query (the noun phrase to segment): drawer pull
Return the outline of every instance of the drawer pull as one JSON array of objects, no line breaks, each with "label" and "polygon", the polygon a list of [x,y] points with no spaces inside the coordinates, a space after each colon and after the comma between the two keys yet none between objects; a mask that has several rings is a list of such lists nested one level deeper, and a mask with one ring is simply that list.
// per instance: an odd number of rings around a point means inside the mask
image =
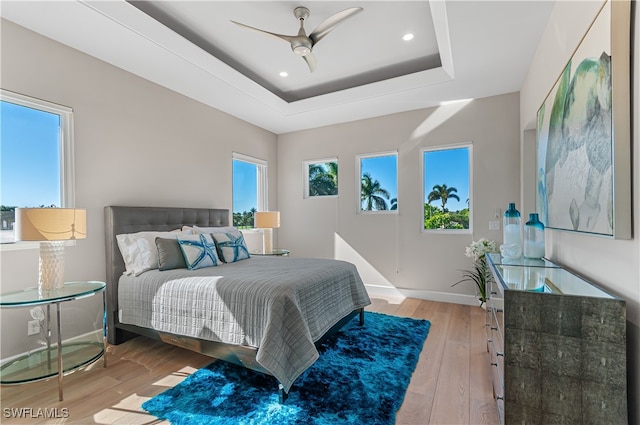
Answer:
[{"label": "drawer pull", "polygon": [[498,367],[498,363],[496,361],[495,363],[493,362],[489,363],[492,365],[490,366],[494,366]]},{"label": "drawer pull", "polygon": [[491,330],[497,331],[498,329],[498,327],[491,326]]},{"label": "drawer pull", "polygon": [[504,353],[502,352],[496,352],[496,356],[499,356],[504,357]]}]

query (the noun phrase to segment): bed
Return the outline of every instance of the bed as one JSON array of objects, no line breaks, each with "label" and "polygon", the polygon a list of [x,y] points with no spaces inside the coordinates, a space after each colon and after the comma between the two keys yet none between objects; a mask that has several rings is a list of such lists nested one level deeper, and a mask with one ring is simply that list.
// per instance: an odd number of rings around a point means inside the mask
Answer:
[{"label": "bed", "polygon": [[105,210],[107,297],[107,336],[109,344],[119,344],[135,336],[143,335],[274,376],[277,380],[282,402],[296,378],[319,357],[315,345],[358,315],[363,324],[363,308],[371,303],[354,264],[335,260],[252,256],[248,259],[195,270],[180,268],[162,271],[155,269],[144,271],[135,276],[129,274],[118,243],[117,235],[145,232],[170,232],[184,227],[221,228],[229,225],[229,210],[219,209],[107,206]]}]

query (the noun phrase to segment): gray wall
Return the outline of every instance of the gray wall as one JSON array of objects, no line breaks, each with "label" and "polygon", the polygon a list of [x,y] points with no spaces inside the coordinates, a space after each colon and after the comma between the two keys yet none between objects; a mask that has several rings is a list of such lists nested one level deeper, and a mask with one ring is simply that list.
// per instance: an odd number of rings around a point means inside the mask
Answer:
[{"label": "gray wall", "polygon": [[[297,255],[345,259],[356,263],[365,282],[389,293],[388,288],[396,288],[406,295],[436,300],[476,304],[473,284],[450,286],[461,278],[458,269],[470,267],[472,261],[463,254],[471,241],[484,237],[501,242],[502,231],[489,231],[488,223],[495,208],[504,210],[509,202],[519,202],[520,161],[518,127],[519,95],[513,93],[338,125],[285,134],[278,137],[278,191],[283,227],[278,230],[280,245],[289,248]],[[422,174],[420,148],[453,145],[472,142],[472,195],[473,233],[437,234],[421,232],[423,216]],[[358,214],[359,196],[359,179],[357,175],[355,155],[398,150],[398,214]],[[303,161],[337,156],[339,164],[339,196],[330,198],[303,198]]]},{"label": "gray wall", "polygon": [[[629,395],[629,405],[631,409],[630,423],[640,424],[640,407],[637,402],[640,396],[640,242],[637,236],[640,217],[639,191],[640,181],[638,171],[640,163],[640,124],[639,120],[640,102],[640,7],[632,8],[631,27],[636,30],[632,35],[632,72],[631,113],[632,127],[631,142],[633,221],[635,225],[635,236],[630,240],[616,240],[577,233],[547,230],[547,255],[558,262],[567,266],[625,300],[627,305],[627,335]],[[523,143],[526,143],[526,132],[535,127],[536,112],[563,69],[597,12],[602,2],[557,2],[521,90],[520,117]],[[532,172],[523,174],[531,176],[522,180],[522,193],[526,197],[532,198],[535,188]],[[524,158],[523,169],[535,165],[535,161],[528,161]]]},{"label": "gray wall", "polygon": [[[231,208],[232,150],[268,161],[271,184],[269,198],[273,209],[277,205],[276,184],[276,135],[159,86],[4,20],[1,30],[1,86],[5,89],[68,106],[73,108],[75,124],[75,158],[76,206],[87,208],[88,237],[66,250],[65,280],[105,280],[105,264],[103,207],[107,205],[135,205]],[[38,249],[1,252],[0,259],[2,263],[0,278],[3,292],[36,285],[38,277]],[[0,358],[5,358],[33,348],[39,338],[26,336],[28,309],[4,310],[0,311],[2,322]],[[95,298],[63,305],[63,337],[69,337],[86,331],[87,321],[96,320],[100,300]]]}]

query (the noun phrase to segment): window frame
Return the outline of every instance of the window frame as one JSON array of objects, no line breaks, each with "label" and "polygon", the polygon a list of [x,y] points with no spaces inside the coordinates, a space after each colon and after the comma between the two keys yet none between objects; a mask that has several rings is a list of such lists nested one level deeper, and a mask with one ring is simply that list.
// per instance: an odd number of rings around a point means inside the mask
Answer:
[{"label": "window frame", "polygon": [[[420,227],[422,233],[433,234],[473,234],[473,212],[474,208],[472,208],[473,202],[473,142],[463,142],[461,143],[423,147],[420,150],[421,174],[421,185],[422,201],[421,205],[422,210],[420,214],[421,220]],[[469,211],[469,229],[424,229],[424,204],[427,203],[425,181],[425,153],[430,152],[460,149],[461,148],[468,148],[469,166],[469,180],[468,184],[469,196],[469,201],[468,205]]]},{"label": "window frame", "polygon": [[[75,163],[74,159],[75,155],[74,144],[74,125],[73,108],[14,92],[4,89],[0,89],[0,100],[9,103],[57,115],[60,117],[59,139],[60,159],[60,208],[75,208]],[[4,251],[28,249],[34,249],[39,247],[39,242],[33,242],[21,241],[13,243],[0,243],[0,251]],[[76,241],[65,241],[65,245],[74,245]]]},{"label": "window frame", "polygon": [[233,184],[234,179],[233,172],[233,161],[235,160],[251,164],[256,165],[256,189],[257,193],[256,208],[257,211],[268,211],[268,162],[265,160],[240,153],[236,152],[232,152],[232,176],[231,180],[232,184],[232,198],[231,207],[232,223],[233,221],[233,193],[234,195]]},{"label": "window frame", "polygon": [[317,164],[324,164],[334,162],[338,165],[338,171],[339,169],[339,164],[338,157],[331,157],[314,160],[307,160],[303,161],[303,199],[307,199],[316,198],[320,199],[331,198],[337,198],[339,195],[339,173],[338,178],[337,187],[338,193],[334,195],[313,195],[313,196],[309,194],[309,169],[310,165]]},{"label": "window frame", "polygon": [[396,195],[398,195],[399,184],[398,183],[398,150],[392,150],[388,151],[384,151],[372,153],[358,154],[355,157],[355,167],[356,171],[355,175],[356,181],[356,210],[357,214],[398,214],[399,208],[394,210],[389,209],[387,210],[372,210],[370,211],[362,209],[361,193],[362,185],[361,187],[362,175],[362,159],[367,159],[388,156],[392,156],[395,158],[396,172]]}]

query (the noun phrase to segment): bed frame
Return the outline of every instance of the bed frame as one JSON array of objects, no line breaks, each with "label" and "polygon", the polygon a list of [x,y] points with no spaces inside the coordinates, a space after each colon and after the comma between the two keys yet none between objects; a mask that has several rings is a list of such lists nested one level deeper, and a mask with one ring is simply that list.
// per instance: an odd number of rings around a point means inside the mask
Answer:
[{"label": "bed frame", "polygon": [[[144,231],[169,231],[181,228],[183,226],[220,227],[229,225],[229,209],[148,207],[106,206],[104,210],[106,251],[107,337],[109,344],[117,345],[137,336],[141,335],[194,351],[214,358],[224,360],[256,371],[271,374],[256,361],[257,348],[228,344],[161,332],[133,325],[120,323],[118,319],[118,286],[119,278],[125,270],[124,261],[117,244],[116,235]],[[355,316],[359,315],[361,325],[364,325],[364,309],[358,309],[346,316],[327,332],[316,344],[318,344],[341,328]],[[285,402],[287,395],[279,383],[280,401]]]}]

